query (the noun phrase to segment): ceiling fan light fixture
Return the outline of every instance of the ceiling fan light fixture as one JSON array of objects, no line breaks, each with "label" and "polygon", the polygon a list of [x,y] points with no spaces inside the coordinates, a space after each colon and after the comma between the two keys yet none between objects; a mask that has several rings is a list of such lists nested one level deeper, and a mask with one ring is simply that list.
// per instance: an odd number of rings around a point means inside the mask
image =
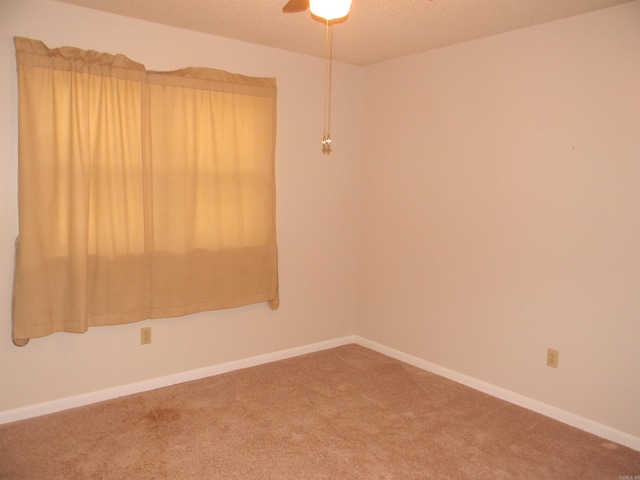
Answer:
[{"label": "ceiling fan light fixture", "polygon": [[328,21],[345,17],[349,14],[351,4],[351,0],[309,0],[310,10],[313,15],[323,18]]}]

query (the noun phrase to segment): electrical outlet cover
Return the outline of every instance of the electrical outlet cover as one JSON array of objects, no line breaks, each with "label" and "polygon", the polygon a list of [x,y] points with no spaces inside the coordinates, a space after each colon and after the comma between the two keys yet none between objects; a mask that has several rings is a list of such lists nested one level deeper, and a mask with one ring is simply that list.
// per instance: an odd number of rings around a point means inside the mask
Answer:
[{"label": "electrical outlet cover", "polygon": [[151,327],[143,327],[145,328],[141,328],[140,334],[140,338],[141,344],[142,345],[150,344],[152,340],[151,339]]},{"label": "electrical outlet cover", "polygon": [[559,351],[555,349],[549,348],[548,347],[547,354],[547,366],[553,367],[554,368],[558,368],[559,356]]}]

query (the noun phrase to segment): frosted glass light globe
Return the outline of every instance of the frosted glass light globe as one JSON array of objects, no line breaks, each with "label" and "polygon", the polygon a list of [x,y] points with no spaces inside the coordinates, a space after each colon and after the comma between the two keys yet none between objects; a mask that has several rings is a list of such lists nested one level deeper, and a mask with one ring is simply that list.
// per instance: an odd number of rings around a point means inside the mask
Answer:
[{"label": "frosted glass light globe", "polygon": [[351,0],[310,0],[310,9],[313,14],[327,20],[331,20],[345,17],[349,12],[351,4]]}]

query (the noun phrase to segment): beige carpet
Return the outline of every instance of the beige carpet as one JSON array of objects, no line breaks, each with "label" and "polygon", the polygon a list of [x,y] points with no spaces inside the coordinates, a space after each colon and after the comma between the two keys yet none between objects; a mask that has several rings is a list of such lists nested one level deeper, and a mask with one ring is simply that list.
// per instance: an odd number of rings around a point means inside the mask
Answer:
[{"label": "beige carpet", "polygon": [[358,346],[351,345],[29,420],[0,426],[0,479],[172,479],[299,479],[399,479],[449,479],[616,480],[640,475],[640,452],[628,449]]}]

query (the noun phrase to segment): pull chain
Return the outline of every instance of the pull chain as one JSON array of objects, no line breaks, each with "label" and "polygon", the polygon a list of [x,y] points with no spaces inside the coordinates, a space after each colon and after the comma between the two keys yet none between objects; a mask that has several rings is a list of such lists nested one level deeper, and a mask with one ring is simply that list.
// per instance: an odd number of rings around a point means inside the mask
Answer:
[{"label": "pull chain", "polygon": [[325,48],[325,78],[324,101],[324,130],[322,144],[323,145],[322,149],[323,153],[330,153],[332,140],[331,141],[330,128],[331,106],[331,94],[332,72],[332,32],[330,20],[326,20]]}]

